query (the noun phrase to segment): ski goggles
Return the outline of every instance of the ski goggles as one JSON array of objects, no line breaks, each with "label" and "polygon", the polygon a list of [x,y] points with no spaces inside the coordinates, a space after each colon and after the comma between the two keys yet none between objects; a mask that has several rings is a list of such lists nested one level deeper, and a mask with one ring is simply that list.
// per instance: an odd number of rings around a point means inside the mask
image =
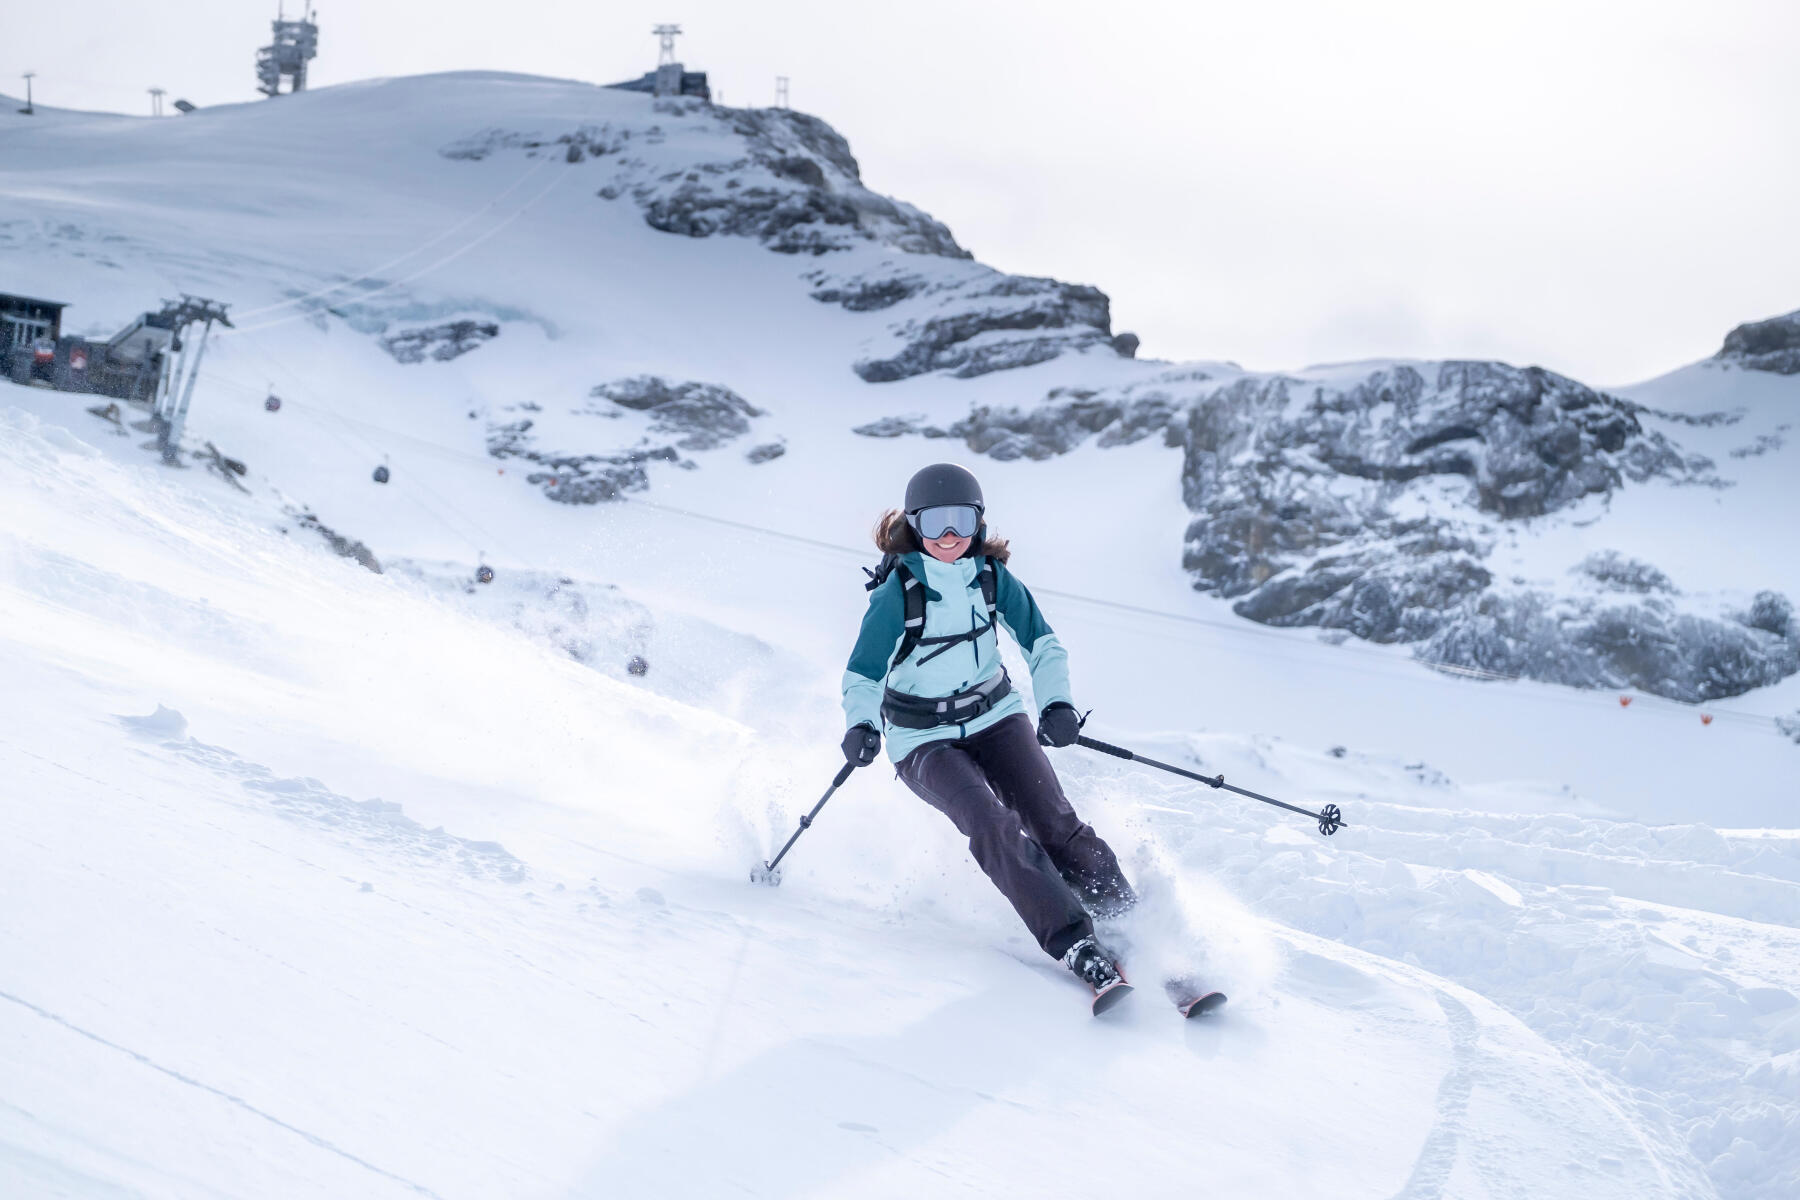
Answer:
[{"label": "ski goggles", "polygon": [[943,505],[925,508],[908,515],[909,522],[920,537],[928,541],[940,539],[948,534],[971,539],[981,524],[982,509],[972,505]]}]

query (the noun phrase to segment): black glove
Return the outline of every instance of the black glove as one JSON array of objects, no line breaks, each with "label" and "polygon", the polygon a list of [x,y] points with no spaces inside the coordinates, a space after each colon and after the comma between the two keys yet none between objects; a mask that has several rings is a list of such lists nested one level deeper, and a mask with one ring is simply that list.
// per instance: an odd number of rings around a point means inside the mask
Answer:
[{"label": "black glove", "polygon": [[1067,702],[1058,701],[1050,704],[1042,711],[1038,728],[1038,740],[1041,745],[1052,747],[1066,747],[1075,743],[1084,720],[1078,716],[1076,709]]},{"label": "black glove", "polygon": [[866,766],[873,762],[881,744],[881,734],[869,723],[861,723],[848,729],[841,744],[845,758],[854,767]]}]

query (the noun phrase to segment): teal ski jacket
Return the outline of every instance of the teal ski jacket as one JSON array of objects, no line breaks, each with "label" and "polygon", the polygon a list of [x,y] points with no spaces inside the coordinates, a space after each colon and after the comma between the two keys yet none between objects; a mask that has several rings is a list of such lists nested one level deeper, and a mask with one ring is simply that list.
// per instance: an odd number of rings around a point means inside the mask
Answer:
[{"label": "teal ski jacket", "polygon": [[[881,713],[884,688],[927,698],[946,697],[990,680],[1002,670],[997,629],[952,647],[923,664],[918,661],[927,651],[917,650],[900,664],[890,666],[904,634],[903,583],[897,570],[874,589],[841,685],[847,728],[866,722],[883,732],[889,758],[896,763],[917,747],[931,741],[968,736],[1026,708],[1022,692],[1017,686],[990,711],[963,724],[916,730],[887,724]],[[1023,651],[1039,711],[1057,701],[1071,703],[1066,652],[1024,585],[1001,563],[996,562],[997,615]],[[924,637],[964,634],[987,623],[987,608],[979,584],[980,557],[967,557],[948,564],[916,551],[899,559],[926,588]]]}]

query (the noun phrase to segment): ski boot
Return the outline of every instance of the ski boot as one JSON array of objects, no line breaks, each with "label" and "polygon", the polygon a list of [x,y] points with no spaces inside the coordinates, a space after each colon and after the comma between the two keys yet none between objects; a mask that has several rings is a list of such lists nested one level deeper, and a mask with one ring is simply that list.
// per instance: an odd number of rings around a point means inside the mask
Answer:
[{"label": "ski boot", "polygon": [[1094,992],[1092,1010],[1095,1015],[1101,1014],[1125,997],[1132,989],[1109,954],[1100,946],[1094,937],[1090,936],[1078,941],[1069,948],[1062,961],[1078,979],[1087,984]]}]

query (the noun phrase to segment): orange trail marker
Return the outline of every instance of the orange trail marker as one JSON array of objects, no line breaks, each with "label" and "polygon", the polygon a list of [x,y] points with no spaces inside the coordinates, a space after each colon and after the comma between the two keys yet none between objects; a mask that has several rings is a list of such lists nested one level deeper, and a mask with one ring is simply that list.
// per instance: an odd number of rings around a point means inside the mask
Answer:
[{"label": "orange trail marker", "polygon": [[1703,713],[1701,716],[1702,725],[1710,725],[1714,719],[1712,715]]},{"label": "orange trail marker", "polygon": [[1627,707],[1632,703],[1632,698],[1628,696],[1619,696],[1619,702],[1621,707]]}]

